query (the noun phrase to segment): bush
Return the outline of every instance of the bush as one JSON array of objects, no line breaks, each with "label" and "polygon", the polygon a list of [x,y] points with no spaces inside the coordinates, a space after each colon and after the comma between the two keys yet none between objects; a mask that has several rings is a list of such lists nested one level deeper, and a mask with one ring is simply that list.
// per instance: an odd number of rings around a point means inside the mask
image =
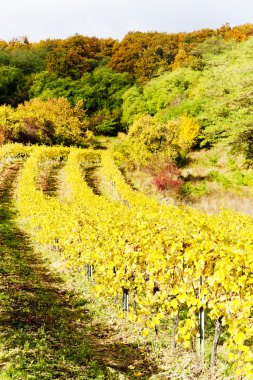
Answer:
[{"label": "bush", "polygon": [[79,102],[76,106],[72,107],[66,98],[51,99],[44,101],[37,98],[18,106],[17,112],[20,122],[20,139],[26,141],[48,144],[79,145],[85,144],[85,136],[84,134],[87,129],[88,124],[85,118],[85,113],[82,108],[82,103]]},{"label": "bush", "polygon": [[116,136],[117,134],[120,130],[121,129],[120,124],[120,109],[117,108],[112,111],[109,110],[105,108],[100,110],[99,110],[92,115],[89,119],[89,129],[93,131],[95,134],[99,135],[101,134],[107,136]]},{"label": "bush", "polygon": [[66,98],[51,99],[44,101],[36,98],[18,106],[16,110],[9,106],[0,106],[0,128],[3,141],[16,141],[26,143],[37,143],[50,145],[52,144],[75,145],[90,145],[92,138],[90,132],[87,136],[88,124],[87,119],[82,107],[82,103],[79,102],[76,106],[72,107]]},{"label": "bush", "polygon": [[208,190],[206,184],[204,183],[193,185],[189,182],[188,182],[184,184],[183,184],[180,190],[180,194],[185,197],[191,195],[197,198],[199,198],[203,196],[208,194]]},{"label": "bush", "polygon": [[183,185],[183,181],[180,177],[181,174],[180,171],[176,166],[176,165],[170,162],[171,163],[166,164],[164,168],[154,177],[152,183],[156,186],[158,190],[163,191],[167,191],[171,192],[175,195],[179,195],[182,185]]},{"label": "bush", "polygon": [[5,142],[11,141],[15,141],[17,137],[17,132],[15,126],[17,125],[18,121],[18,117],[17,117],[15,109],[14,110],[11,106],[3,105],[1,106],[0,107],[0,122],[1,144]]},{"label": "bush", "polygon": [[158,158],[159,155],[163,155],[164,159],[170,160],[174,158],[176,154],[173,150],[173,148],[170,143],[170,135],[168,127],[166,124],[162,124],[158,122],[154,118],[147,114],[143,115],[136,120],[129,129],[127,142],[128,146],[129,159],[138,165],[145,165],[152,160],[154,155]]},{"label": "bush", "polygon": [[146,114],[138,118],[129,129],[127,140],[125,142],[125,151],[128,151],[128,158],[137,165],[146,165],[153,160],[166,162],[167,161],[173,161],[180,156],[185,157],[193,144],[199,132],[199,126],[192,118],[186,117],[182,117],[166,123],[161,123],[151,116]]}]

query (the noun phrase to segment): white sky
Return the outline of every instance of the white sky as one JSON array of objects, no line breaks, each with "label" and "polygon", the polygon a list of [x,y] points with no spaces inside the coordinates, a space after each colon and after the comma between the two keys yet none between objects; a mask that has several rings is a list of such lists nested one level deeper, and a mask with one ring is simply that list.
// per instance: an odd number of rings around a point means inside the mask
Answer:
[{"label": "white sky", "polygon": [[206,27],[216,28],[227,22],[232,26],[248,23],[253,23],[253,0],[0,0],[0,39],[10,40],[14,37],[27,35],[30,41],[37,41],[48,38],[65,38],[77,33],[90,36],[121,38],[130,30],[170,32],[191,31]]}]

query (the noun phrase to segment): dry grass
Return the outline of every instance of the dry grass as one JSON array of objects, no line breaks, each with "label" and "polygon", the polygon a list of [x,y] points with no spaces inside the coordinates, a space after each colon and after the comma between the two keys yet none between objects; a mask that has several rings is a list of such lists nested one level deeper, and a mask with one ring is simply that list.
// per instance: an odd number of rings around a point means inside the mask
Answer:
[{"label": "dry grass", "polygon": [[[228,150],[224,145],[220,144],[211,150],[204,150],[191,153],[190,158],[190,164],[181,171],[185,179],[190,178],[192,185],[206,184],[206,193],[199,197],[194,196],[194,194],[190,194],[185,198],[185,202],[191,206],[205,212],[212,214],[218,213],[222,208],[229,209],[248,215],[253,216],[253,174],[252,170],[246,168],[242,157],[231,157]],[[213,181],[210,177],[210,173],[213,173]]]},{"label": "dry grass", "polygon": [[[155,196],[162,203],[172,203],[176,204],[181,203],[189,205],[197,209],[210,214],[216,214],[224,208],[233,210],[248,215],[253,216],[253,171],[244,167],[244,163],[242,157],[235,159],[229,156],[228,149],[222,145],[221,144],[209,151],[205,150],[197,151],[190,154],[189,159],[189,164],[181,170],[185,183],[189,184],[189,190],[181,198],[168,191],[158,191],[152,182],[152,176],[148,170],[133,170],[125,173],[127,180],[135,188],[145,193],[149,196]],[[209,174],[213,172],[213,179]]]},{"label": "dry grass", "polygon": [[253,200],[252,196],[240,195],[229,191],[219,190],[214,190],[208,194],[203,196],[196,200],[188,200],[187,204],[201,211],[205,212],[209,214],[215,214],[219,213],[223,209],[227,209],[239,212],[239,213],[247,215],[253,217]]}]

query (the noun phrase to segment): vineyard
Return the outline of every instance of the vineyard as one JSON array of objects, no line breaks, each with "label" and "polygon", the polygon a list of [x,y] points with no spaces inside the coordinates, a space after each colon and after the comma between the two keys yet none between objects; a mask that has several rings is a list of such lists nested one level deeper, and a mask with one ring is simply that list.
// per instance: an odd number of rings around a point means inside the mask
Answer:
[{"label": "vineyard", "polygon": [[[167,326],[172,345],[199,352],[200,360],[209,361],[208,365],[215,367],[217,359],[217,348],[221,343],[226,350],[233,374],[239,379],[253,379],[253,316],[253,243],[252,239],[253,219],[225,209],[219,215],[207,215],[186,206],[161,205],[156,198],[147,197],[144,193],[134,191],[126,181],[110,151],[60,147],[26,146],[11,144],[2,147],[0,151],[1,163],[0,171],[18,157],[22,163],[19,168],[14,197],[20,225],[40,249],[59,255],[69,268],[73,268],[88,279],[95,296],[109,300],[124,318],[128,318],[132,323],[142,325],[142,336],[146,337],[153,332],[157,332]],[[103,186],[96,190],[87,179],[89,170],[98,165],[100,169],[100,176],[103,180]],[[51,181],[58,181],[52,193],[44,191],[43,183],[49,181],[44,172],[45,164],[49,168],[47,173],[51,171]],[[205,358],[205,336],[213,340],[211,358]],[[221,329],[225,332],[220,343],[219,338]],[[205,331],[206,324],[211,325],[211,329]]]}]

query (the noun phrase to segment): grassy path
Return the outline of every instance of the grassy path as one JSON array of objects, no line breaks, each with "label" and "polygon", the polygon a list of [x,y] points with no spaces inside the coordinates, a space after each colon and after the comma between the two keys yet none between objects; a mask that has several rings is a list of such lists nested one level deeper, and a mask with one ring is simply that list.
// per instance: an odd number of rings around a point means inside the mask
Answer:
[{"label": "grassy path", "polygon": [[121,342],[113,341],[113,332],[103,326],[95,326],[90,315],[86,299],[76,293],[57,275],[51,272],[48,264],[35,253],[27,235],[19,229],[15,221],[16,214],[12,199],[12,189],[20,164],[13,163],[3,171],[0,186],[0,380],[14,379],[18,380],[75,379],[100,379],[115,380],[121,377],[108,371],[108,367],[113,368],[119,373],[127,373],[130,379],[134,378],[128,368],[133,361],[137,361],[144,376],[139,378],[146,379],[150,369],[146,370],[150,365],[136,347],[132,347]]},{"label": "grassy path", "polygon": [[78,300],[67,290],[65,285],[60,278],[50,273],[48,267],[35,254],[30,244],[29,239],[15,224],[15,212],[12,207],[10,189],[18,169],[18,163],[9,167],[3,174],[3,180],[0,187],[0,319],[0,379],[93,379],[104,379],[103,369],[92,357],[92,353],[86,342],[87,338],[84,333],[86,320],[85,315],[85,300]]}]

